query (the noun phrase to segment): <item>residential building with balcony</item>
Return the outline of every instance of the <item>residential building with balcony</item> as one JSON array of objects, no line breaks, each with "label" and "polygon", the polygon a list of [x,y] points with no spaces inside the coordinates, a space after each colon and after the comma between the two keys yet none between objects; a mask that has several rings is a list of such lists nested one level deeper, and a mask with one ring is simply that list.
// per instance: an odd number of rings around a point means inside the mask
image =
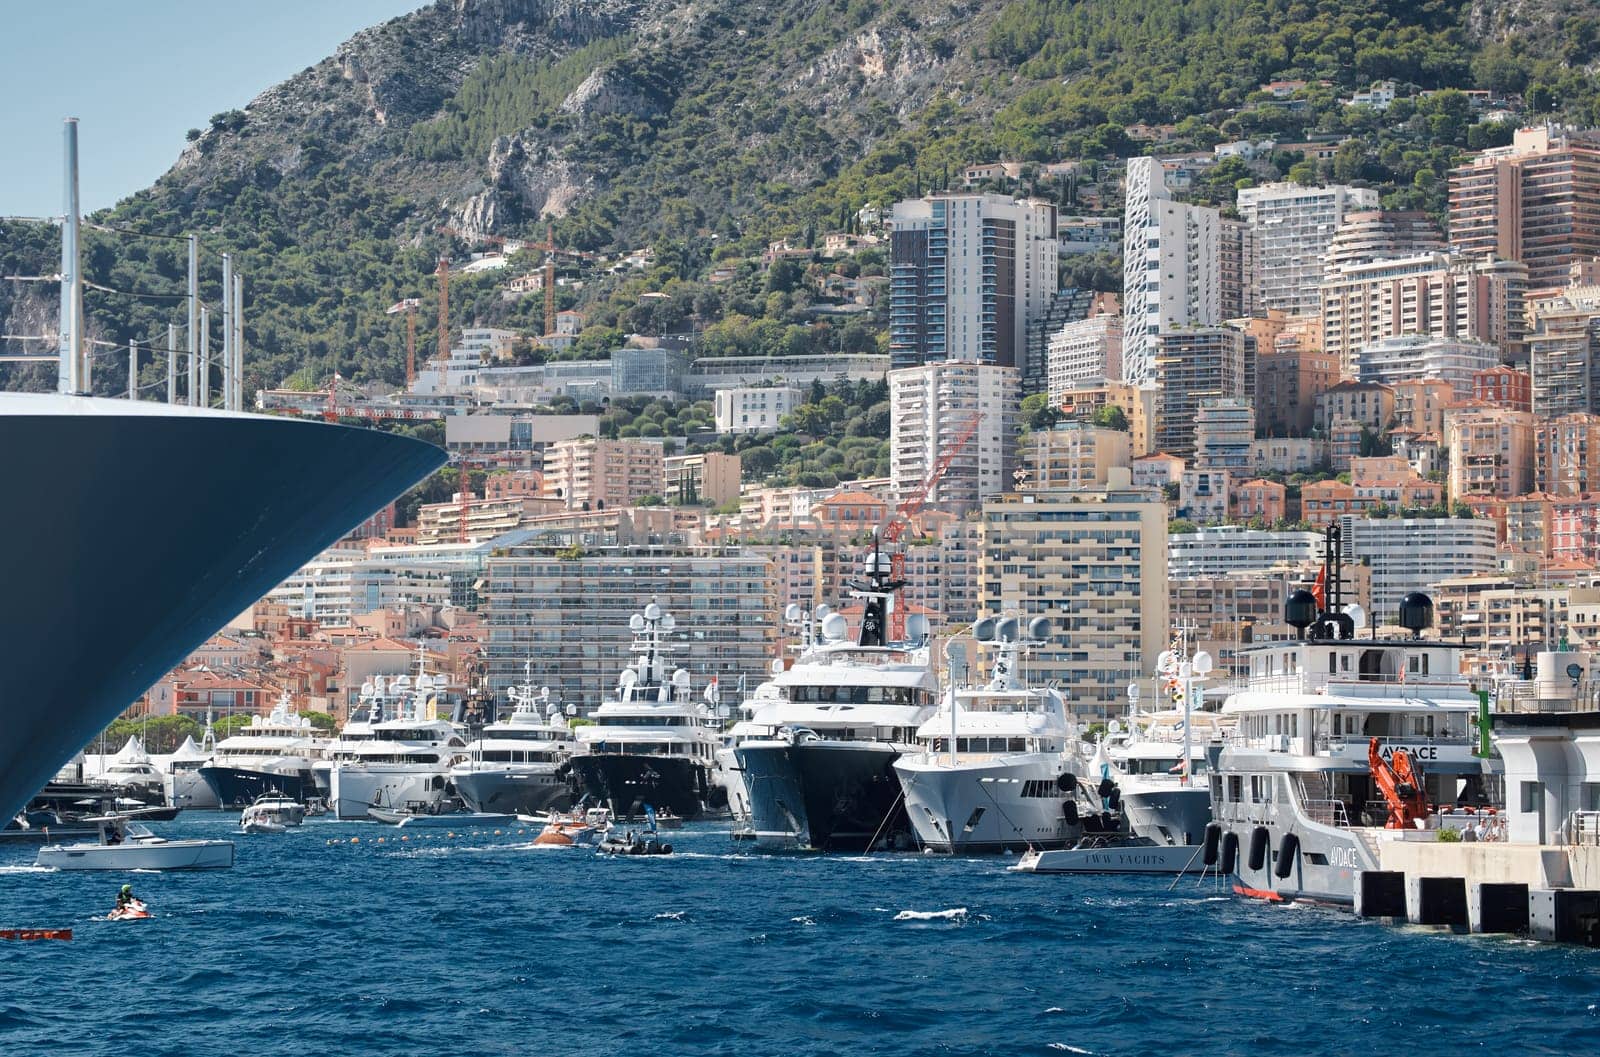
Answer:
[{"label": "residential building with balcony", "polygon": [[[927,498],[929,505],[955,513],[975,511],[985,498],[1012,489],[1015,466],[1016,424],[1020,401],[1019,371],[1015,368],[972,362],[947,361],[891,371],[888,376],[890,407],[890,472],[896,497],[902,500],[920,489],[937,463],[948,454],[951,461]],[[969,426],[976,422],[976,429],[964,445],[956,446]]]},{"label": "residential building with balcony", "polygon": [[1504,498],[1525,494],[1533,489],[1535,478],[1535,419],[1531,412],[1513,411],[1498,407],[1473,405],[1453,408],[1447,413],[1444,443],[1449,452],[1449,491],[1453,499],[1459,500],[1471,496],[1490,496]]},{"label": "residential building with balcony", "polygon": [[1253,396],[1253,388],[1246,370],[1245,335],[1227,326],[1165,331],[1157,337],[1156,376],[1160,390],[1161,408],[1154,440],[1156,449],[1185,456],[1195,450],[1197,414],[1205,402],[1219,399],[1248,400]]},{"label": "residential building with balcony", "polygon": [[1323,257],[1347,213],[1379,207],[1377,191],[1340,185],[1310,187],[1284,182],[1240,189],[1237,200],[1238,212],[1254,233],[1258,282],[1257,308],[1312,313],[1319,311],[1319,289],[1323,276]]},{"label": "residential building with balcony", "polygon": [[664,480],[664,448],[661,440],[605,439],[583,437],[557,442],[546,451],[545,470],[548,489],[563,500],[570,510],[595,510],[636,505],[638,500],[651,495],[660,495]]},{"label": "residential building with balcony", "polygon": [[1012,495],[987,501],[982,507],[979,571],[979,611],[987,614],[1010,612],[1051,618],[1053,633],[1047,645],[1029,654],[1029,679],[1058,686],[1075,715],[1099,720],[1120,714],[1126,707],[1125,686],[1150,671],[1169,638],[1167,575],[1167,510],[1159,495],[1130,488],[1126,475],[1117,475],[1110,490]]},{"label": "residential building with balcony", "polygon": [[950,359],[1013,368],[1022,368],[1028,323],[1042,315],[1058,287],[1056,208],[1049,203],[990,194],[941,194],[896,203],[890,221],[890,354],[893,368],[907,368]]},{"label": "residential building with balcony", "polygon": [[1600,256],[1600,140],[1595,132],[1566,130],[1547,125],[1516,130],[1511,145],[1481,152],[1449,173],[1449,229],[1451,246],[1461,254],[1498,256],[1523,262],[1528,268],[1530,285],[1537,288],[1565,285],[1573,261]]},{"label": "residential building with balcony", "polygon": [[1392,387],[1402,382],[1438,379],[1450,384],[1453,398],[1464,401],[1472,399],[1475,376],[1497,364],[1501,355],[1496,345],[1483,342],[1444,337],[1409,334],[1383,338],[1358,348],[1354,353],[1353,361],[1357,378],[1362,382],[1385,384]]},{"label": "residential building with balcony", "polygon": [[1122,379],[1139,386],[1158,380],[1158,337],[1169,329],[1183,327],[1213,327],[1222,323],[1221,218],[1218,210],[1172,201],[1159,160],[1138,156],[1127,163],[1123,233],[1123,309]]}]

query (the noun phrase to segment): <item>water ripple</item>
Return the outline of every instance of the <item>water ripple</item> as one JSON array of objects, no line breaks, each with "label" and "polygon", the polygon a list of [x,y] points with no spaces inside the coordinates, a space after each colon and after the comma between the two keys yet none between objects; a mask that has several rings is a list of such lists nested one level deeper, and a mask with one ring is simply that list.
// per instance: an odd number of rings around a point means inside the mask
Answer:
[{"label": "water ripple", "polygon": [[[1408,1057],[1462,1052],[1589,1053],[1600,1021],[1600,952],[1373,925],[1343,914],[1245,904],[1214,887],[1136,878],[1048,878],[1006,873],[1004,861],[897,856],[830,857],[749,853],[706,826],[673,834],[676,855],[621,863],[584,850],[531,847],[526,832],[399,840],[374,825],[318,822],[271,841],[238,838],[237,868],[226,873],[119,876],[32,871],[30,849],[0,848],[0,926],[74,927],[72,943],[0,943],[0,1054],[100,1057],[279,1053],[657,1055],[968,1055],[1248,1052],[1254,1057],[1371,1051],[1405,1038]],[[156,909],[155,920],[133,923],[96,921],[125,879]],[[1372,983],[1399,973],[1449,996],[1436,1002]],[[198,814],[164,830],[221,836],[231,820]]]}]

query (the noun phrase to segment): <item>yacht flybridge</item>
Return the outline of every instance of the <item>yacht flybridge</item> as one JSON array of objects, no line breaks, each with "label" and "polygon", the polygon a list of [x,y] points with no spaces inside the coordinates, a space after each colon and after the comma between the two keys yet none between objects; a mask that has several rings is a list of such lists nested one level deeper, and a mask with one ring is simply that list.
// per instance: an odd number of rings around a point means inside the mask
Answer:
[{"label": "yacht flybridge", "polygon": [[[1356,871],[1379,869],[1378,841],[1405,838],[1406,831],[1385,826],[1396,815],[1379,779],[1397,758],[1420,767],[1416,790],[1428,805],[1486,804],[1488,771],[1474,724],[1485,705],[1460,670],[1461,646],[1422,637],[1433,622],[1433,605],[1426,595],[1412,592],[1399,605],[1400,635],[1359,637],[1361,613],[1342,604],[1337,526],[1329,529],[1327,562],[1316,591],[1297,590],[1287,601],[1286,616],[1297,637],[1255,646],[1247,651],[1249,667],[1244,687],[1226,700],[1222,713],[1237,723],[1210,778],[1216,828],[1208,836],[1207,859],[1216,858],[1238,893],[1273,900],[1307,900],[1346,905],[1353,903]],[[1412,812],[1411,826],[1432,826],[1435,820],[1425,810]]]}]

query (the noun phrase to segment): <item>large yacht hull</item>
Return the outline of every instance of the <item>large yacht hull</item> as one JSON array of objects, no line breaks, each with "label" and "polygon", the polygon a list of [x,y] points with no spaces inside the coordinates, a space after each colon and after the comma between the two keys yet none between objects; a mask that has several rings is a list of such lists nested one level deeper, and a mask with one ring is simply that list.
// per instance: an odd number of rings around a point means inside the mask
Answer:
[{"label": "large yacht hull", "polygon": [[[0,700],[0,818],[10,818],[100,729],[215,631],[354,525],[445,461],[442,450],[406,437],[321,423],[128,401],[46,395],[0,394],[0,449],[10,453],[1,476],[6,493],[33,513],[0,520],[0,552],[10,556],[7,590],[39,607],[31,619],[14,621],[0,640],[0,664],[10,689]],[[331,487],[307,487],[310,474]]]},{"label": "large yacht hull", "polygon": [[548,770],[532,770],[527,767],[471,770],[455,769],[451,776],[458,793],[473,812],[528,814],[566,810],[572,803],[571,788],[552,765]]},{"label": "large yacht hull", "polygon": [[951,766],[947,757],[904,756],[893,764],[905,796],[905,809],[919,845],[938,853],[977,854],[1065,847],[1082,835],[1073,794],[1062,790],[1057,778],[1069,769],[1058,754],[1035,753],[964,762]]},{"label": "large yacht hull", "polygon": [[731,818],[737,823],[747,823],[751,817],[750,798],[743,771],[732,748],[725,747],[717,750],[715,755],[716,765],[716,777],[724,789]]},{"label": "large yacht hull", "polygon": [[1203,840],[1206,826],[1213,819],[1210,789],[1204,784],[1181,785],[1176,782],[1142,784],[1124,777],[1118,781],[1122,812],[1132,833],[1162,845],[1198,845]]},{"label": "large yacht hull", "polygon": [[1300,901],[1348,907],[1354,903],[1358,871],[1379,869],[1378,856],[1360,829],[1327,824],[1309,817],[1296,802],[1286,774],[1273,774],[1273,799],[1260,802],[1224,803],[1218,806],[1217,819],[1221,827],[1222,866],[1231,866],[1231,882],[1235,894],[1277,902]]},{"label": "large yacht hull", "polygon": [[882,742],[825,741],[819,740],[744,743],[734,751],[751,799],[752,824],[758,846],[802,848],[819,851],[865,851],[875,847],[910,847],[914,839],[893,765],[902,753],[900,747]]},{"label": "large yacht hull", "polygon": [[593,804],[610,804],[615,817],[626,819],[642,817],[646,804],[659,811],[666,808],[685,819],[697,818],[717,800],[708,768],[689,758],[661,755],[640,755],[617,753],[592,753],[572,757],[568,764],[578,795]]},{"label": "large yacht hull", "polygon": [[209,765],[200,769],[200,774],[210,788],[217,802],[225,808],[243,808],[267,792],[276,792],[302,802],[309,796],[318,794],[308,763],[303,769],[282,772],[276,771]]},{"label": "large yacht hull", "polygon": [[196,770],[173,771],[167,778],[167,800],[173,807],[200,810],[213,810],[221,808],[221,803],[215,791]]},{"label": "large yacht hull", "polygon": [[733,750],[735,764],[742,779],[747,799],[751,832],[758,847],[770,850],[789,850],[810,847],[810,836],[803,789],[798,770],[790,754],[791,745],[786,741],[744,742]]},{"label": "large yacht hull", "polygon": [[338,819],[368,819],[368,808],[405,809],[425,814],[436,811],[446,794],[448,782],[445,773],[437,768],[407,767],[403,765],[359,765],[335,764],[330,773],[330,806]]}]

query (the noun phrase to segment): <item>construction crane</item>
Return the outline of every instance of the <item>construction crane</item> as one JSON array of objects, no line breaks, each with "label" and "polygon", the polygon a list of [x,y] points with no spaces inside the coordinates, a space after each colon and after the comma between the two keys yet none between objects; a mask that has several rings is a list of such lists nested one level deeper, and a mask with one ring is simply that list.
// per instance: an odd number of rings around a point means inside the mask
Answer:
[{"label": "construction crane", "polygon": [[482,234],[470,237],[456,228],[444,225],[438,229],[439,233],[466,241],[476,241],[506,247],[513,243],[528,248],[544,251],[543,280],[545,307],[544,333],[547,337],[555,332],[555,270],[557,258],[564,257],[579,260],[593,259],[595,255],[589,252],[560,248],[554,241],[553,224],[547,224],[546,237],[543,241],[527,242],[496,235]]},{"label": "construction crane", "polygon": [[[895,510],[879,529],[878,536],[880,543],[897,544],[912,521],[924,508],[930,495],[948,470],[956,456],[960,454],[971,441],[982,420],[982,413],[974,413],[965,423],[949,446],[939,455],[922,483],[899,503]],[[905,608],[893,607],[889,616],[889,642],[903,641],[905,634]],[[890,580],[904,581],[905,553],[903,546],[897,546],[890,554],[891,569]]]},{"label": "construction crane", "polygon": [[420,304],[420,298],[407,298],[396,303],[385,311],[390,315],[405,313],[407,328],[406,387],[409,392],[415,385],[415,313]]}]

